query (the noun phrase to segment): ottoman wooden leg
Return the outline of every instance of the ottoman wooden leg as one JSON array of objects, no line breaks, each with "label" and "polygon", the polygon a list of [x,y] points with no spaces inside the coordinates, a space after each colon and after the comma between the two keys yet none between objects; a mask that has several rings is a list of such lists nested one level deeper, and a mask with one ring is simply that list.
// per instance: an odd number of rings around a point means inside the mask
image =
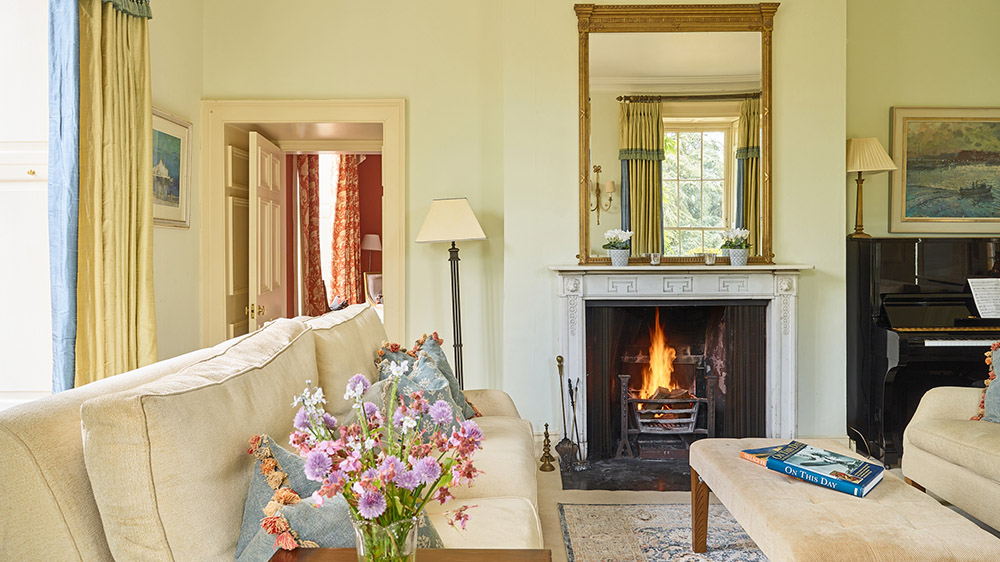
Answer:
[{"label": "ottoman wooden leg", "polygon": [[708,499],[709,487],[699,476],[695,470],[691,467],[691,495],[692,531],[692,551],[696,553],[704,553],[707,549],[707,539],[708,509],[709,503]]},{"label": "ottoman wooden leg", "polygon": [[922,486],[916,482],[907,477],[904,477],[905,482],[911,486],[922,492],[926,493],[926,489]]}]

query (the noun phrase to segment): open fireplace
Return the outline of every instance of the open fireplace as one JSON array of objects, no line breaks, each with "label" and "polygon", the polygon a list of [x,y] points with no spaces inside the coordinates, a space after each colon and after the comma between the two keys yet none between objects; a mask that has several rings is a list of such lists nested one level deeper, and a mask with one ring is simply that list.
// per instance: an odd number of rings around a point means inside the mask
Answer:
[{"label": "open fireplace", "polygon": [[593,461],[618,456],[658,459],[686,457],[687,447],[695,440],[706,436],[729,437],[763,437],[766,433],[766,301],[593,301],[586,303],[587,432],[589,436],[588,458]]}]

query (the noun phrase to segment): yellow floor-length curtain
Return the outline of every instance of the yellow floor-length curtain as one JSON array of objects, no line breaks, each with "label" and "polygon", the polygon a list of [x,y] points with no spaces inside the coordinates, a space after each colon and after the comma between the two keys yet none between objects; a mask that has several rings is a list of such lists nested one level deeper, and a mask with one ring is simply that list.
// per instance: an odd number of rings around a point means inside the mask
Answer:
[{"label": "yellow floor-length curtain", "polygon": [[631,255],[636,256],[651,253],[661,253],[663,238],[661,166],[665,157],[663,149],[664,129],[659,102],[627,102],[620,103],[619,116],[619,160],[628,160],[630,209],[630,228],[633,233],[631,241]]},{"label": "yellow floor-length curtain", "polygon": [[[80,182],[77,307],[76,387],[156,361],[156,342],[152,266],[152,165],[151,92],[149,58],[148,19],[124,13],[112,1],[80,0]],[[141,1],[132,1],[135,5],[149,7]]]},{"label": "yellow floor-length curtain", "polygon": [[759,209],[760,163],[760,98],[746,98],[741,104],[737,143],[737,159],[743,162],[743,185],[738,187],[742,190],[743,207],[742,212],[742,224],[744,229],[750,230],[751,254],[758,254],[760,248]]}]

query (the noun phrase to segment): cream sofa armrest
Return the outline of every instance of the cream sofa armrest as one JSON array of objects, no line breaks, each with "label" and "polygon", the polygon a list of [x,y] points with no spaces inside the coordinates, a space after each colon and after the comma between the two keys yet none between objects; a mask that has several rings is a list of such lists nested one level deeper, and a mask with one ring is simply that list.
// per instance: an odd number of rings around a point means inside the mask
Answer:
[{"label": "cream sofa armrest", "polygon": [[933,419],[942,420],[952,420],[965,421],[978,414],[979,407],[983,392],[983,388],[955,387],[937,387],[929,390],[922,397],[910,423]]},{"label": "cream sofa armrest", "polygon": [[475,389],[471,390],[464,390],[467,400],[472,403],[479,412],[484,416],[501,416],[520,417],[516,407],[510,396],[504,391],[493,389]]}]

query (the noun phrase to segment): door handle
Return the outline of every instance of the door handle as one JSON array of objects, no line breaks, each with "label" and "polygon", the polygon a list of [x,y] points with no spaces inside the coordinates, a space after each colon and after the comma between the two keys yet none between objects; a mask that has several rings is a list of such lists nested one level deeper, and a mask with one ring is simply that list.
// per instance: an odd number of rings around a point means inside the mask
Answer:
[{"label": "door handle", "polygon": [[256,310],[257,316],[259,317],[263,317],[265,312],[265,307],[262,305],[257,305]]}]

